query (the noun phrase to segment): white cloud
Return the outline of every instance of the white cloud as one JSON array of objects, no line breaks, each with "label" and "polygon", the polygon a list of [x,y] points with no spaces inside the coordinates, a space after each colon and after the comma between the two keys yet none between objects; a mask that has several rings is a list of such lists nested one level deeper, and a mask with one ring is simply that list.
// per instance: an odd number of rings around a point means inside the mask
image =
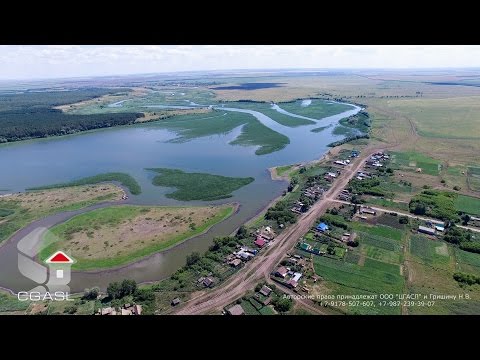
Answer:
[{"label": "white cloud", "polygon": [[50,46],[0,46],[0,79],[24,79],[127,74],[201,70],[300,68],[427,68],[444,67],[480,67],[480,46],[424,46],[418,45],[396,46],[392,45],[376,46],[343,45],[339,46],[322,45],[318,46],[306,45],[291,46],[285,45],[257,45],[251,46],[221,45],[212,45],[194,46],[190,45],[168,46],[155,45],[137,46],[98,46],[52,45]]}]

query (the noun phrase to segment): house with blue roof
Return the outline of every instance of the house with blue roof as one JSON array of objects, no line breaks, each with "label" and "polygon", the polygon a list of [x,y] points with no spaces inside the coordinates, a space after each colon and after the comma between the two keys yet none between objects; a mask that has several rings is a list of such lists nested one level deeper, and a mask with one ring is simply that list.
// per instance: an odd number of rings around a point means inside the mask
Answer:
[{"label": "house with blue roof", "polygon": [[326,231],[329,229],[327,224],[326,224],[322,222],[323,223],[318,224],[316,228],[317,231],[325,232]]}]

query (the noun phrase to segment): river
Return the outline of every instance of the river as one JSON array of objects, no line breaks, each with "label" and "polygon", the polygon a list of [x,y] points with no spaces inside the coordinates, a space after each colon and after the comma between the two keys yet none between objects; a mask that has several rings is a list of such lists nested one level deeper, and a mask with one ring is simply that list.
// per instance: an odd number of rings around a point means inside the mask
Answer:
[{"label": "river", "polygon": [[[361,108],[352,105],[352,109],[336,115],[317,120],[315,124],[292,128],[281,125],[262,113],[251,110],[222,107],[217,110],[250,113],[265,125],[289,137],[291,143],[280,151],[260,156],[255,155],[256,147],[234,146],[228,144],[241,133],[241,126],[226,134],[216,135],[179,143],[167,142],[177,135],[160,127],[155,122],[122,127],[109,128],[70,136],[25,141],[0,146],[0,169],[15,169],[0,173],[0,189],[5,189],[4,193],[23,191],[27,188],[62,182],[106,172],[124,172],[133,176],[142,187],[142,194],[130,197],[129,202],[135,204],[168,205],[186,205],[217,204],[236,201],[240,204],[239,211],[227,220],[215,226],[207,233],[185,242],[171,249],[145,258],[121,268],[96,272],[75,272],[70,283],[72,291],[83,291],[85,287],[99,286],[104,289],[110,281],[132,278],[139,282],[159,280],[169,275],[185,263],[186,256],[194,251],[205,252],[215,236],[229,234],[246,221],[257,214],[285,189],[287,184],[282,181],[272,181],[268,169],[273,166],[302,162],[320,158],[328,149],[327,144],[343,138],[332,134],[333,126],[320,133],[310,132],[312,128],[335,124],[341,119],[357,113]],[[251,176],[255,178],[254,182],[234,192],[232,198],[210,202],[197,201],[183,202],[164,197],[171,189],[152,186],[151,181],[155,174],[144,169],[150,167],[178,168],[188,172],[203,172],[228,176],[243,177]],[[21,275],[17,268],[17,253],[15,241],[10,240],[0,248],[0,286],[17,291],[32,288],[35,284]],[[51,218],[54,224],[61,218],[64,222],[64,214]],[[277,112],[284,110],[277,106]]]}]

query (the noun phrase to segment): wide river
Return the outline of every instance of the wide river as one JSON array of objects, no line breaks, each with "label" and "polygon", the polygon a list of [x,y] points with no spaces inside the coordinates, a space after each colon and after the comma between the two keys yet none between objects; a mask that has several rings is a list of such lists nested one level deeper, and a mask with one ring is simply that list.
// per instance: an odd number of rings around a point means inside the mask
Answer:
[{"label": "wide river", "polygon": [[[280,151],[260,156],[255,155],[256,147],[234,146],[228,144],[242,131],[240,127],[227,134],[211,136],[180,143],[167,142],[176,134],[159,127],[156,123],[140,124],[131,126],[111,128],[69,136],[26,141],[0,146],[0,189],[5,193],[22,191],[30,187],[58,183],[106,172],[124,172],[133,176],[142,187],[142,194],[130,197],[130,204],[187,205],[239,202],[240,206],[238,213],[214,227],[207,233],[185,242],[169,250],[152,255],[137,262],[117,269],[98,272],[73,272],[70,286],[73,291],[83,291],[85,287],[99,286],[103,289],[111,281],[129,278],[142,282],[158,280],[168,276],[185,263],[186,256],[194,251],[205,252],[215,236],[229,234],[243,223],[257,214],[287,187],[284,181],[272,181],[268,169],[273,166],[302,162],[320,158],[328,149],[327,144],[343,138],[332,134],[334,125],[319,133],[310,132],[312,128],[336,124],[341,119],[356,113],[362,109],[352,104],[352,109],[339,114],[317,120],[316,124],[292,128],[281,125],[261,113],[250,110],[221,107],[221,111],[236,111],[250,113],[267,126],[289,137],[291,143]],[[195,201],[191,202],[180,202],[163,196],[173,189],[152,186],[151,181],[154,174],[145,170],[152,167],[178,168],[188,172],[200,172],[239,177],[254,177],[255,181],[233,193],[233,197],[225,200],[210,202]],[[17,291],[30,289],[36,285],[18,272],[16,245],[11,241],[0,246],[0,286]],[[276,111],[287,112],[275,105]]]}]

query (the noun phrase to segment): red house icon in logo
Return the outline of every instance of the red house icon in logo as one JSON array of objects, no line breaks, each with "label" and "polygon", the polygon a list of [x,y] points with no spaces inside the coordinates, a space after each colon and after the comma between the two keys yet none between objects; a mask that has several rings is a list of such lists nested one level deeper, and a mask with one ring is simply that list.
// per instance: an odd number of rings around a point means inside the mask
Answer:
[{"label": "red house icon in logo", "polygon": [[74,262],[74,260],[62,251],[58,251],[51,255],[45,262],[49,265],[50,271],[50,281],[54,280],[53,281],[57,283],[63,283],[67,284],[70,280],[70,276],[71,266]]}]

